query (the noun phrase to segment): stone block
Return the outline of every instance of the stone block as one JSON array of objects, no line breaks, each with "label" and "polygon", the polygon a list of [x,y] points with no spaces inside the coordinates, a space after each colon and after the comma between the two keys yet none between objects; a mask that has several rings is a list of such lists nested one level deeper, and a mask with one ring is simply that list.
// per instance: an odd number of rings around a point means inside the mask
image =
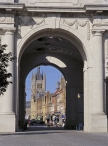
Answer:
[{"label": "stone block", "polygon": [[16,124],[16,119],[15,115],[0,115],[0,132],[15,132],[16,131],[16,127],[15,122]]},{"label": "stone block", "polygon": [[102,115],[100,114],[92,114],[91,117],[91,132],[107,132],[107,116],[103,114]]}]

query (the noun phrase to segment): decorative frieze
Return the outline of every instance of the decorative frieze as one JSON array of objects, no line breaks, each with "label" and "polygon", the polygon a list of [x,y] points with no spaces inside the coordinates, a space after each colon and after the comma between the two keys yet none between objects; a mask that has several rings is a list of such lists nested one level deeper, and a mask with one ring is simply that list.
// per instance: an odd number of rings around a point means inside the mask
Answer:
[{"label": "decorative frieze", "polygon": [[34,22],[33,18],[29,17],[23,17],[25,18],[21,17],[19,19],[20,26],[30,26],[31,30],[32,29],[34,24],[35,24],[35,20]]},{"label": "decorative frieze", "polygon": [[77,19],[73,18],[63,18],[63,25],[64,23],[70,26],[73,26],[74,25],[76,30],[78,30],[78,26],[83,27],[87,26],[87,40],[90,40],[90,23],[88,19],[84,19],[76,18]]},{"label": "decorative frieze", "polygon": [[14,24],[14,15],[12,14],[0,14],[0,24]]},{"label": "decorative frieze", "polygon": [[34,25],[41,25],[44,21],[45,23],[45,20],[46,16],[44,15],[40,16],[33,17],[25,16],[20,16],[19,18],[19,22],[20,26],[30,26],[31,30],[32,29]]},{"label": "decorative frieze", "polygon": [[93,26],[108,26],[108,16],[104,16],[98,15],[100,16],[93,16]]},{"label": "decorative frieze", "polygon": [[98,25],[102,24],[102,20],[101,16],[93,16],[93,25]]},{"label": "decorative frieze", "polygon": [[1,14],[0,15],[0,22],[4,22],[6,18],[5,15]]}]

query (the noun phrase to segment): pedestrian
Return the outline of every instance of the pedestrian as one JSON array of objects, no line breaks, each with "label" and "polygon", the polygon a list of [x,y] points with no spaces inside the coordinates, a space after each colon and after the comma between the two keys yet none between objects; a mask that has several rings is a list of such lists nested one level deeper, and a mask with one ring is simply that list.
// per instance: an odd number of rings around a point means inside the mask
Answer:
[{"label": "pedestrian", "polygon": [[49,118],[47,118],[47,126],[49,126]]},{"label": "pedestrian", "polygon": [[65,119],[63,119],[62,126],[63,127],[65,127]]},{"label": "pedestrian", "polygon": [[57,119],[55,115],[54,124],[57,128]]}]

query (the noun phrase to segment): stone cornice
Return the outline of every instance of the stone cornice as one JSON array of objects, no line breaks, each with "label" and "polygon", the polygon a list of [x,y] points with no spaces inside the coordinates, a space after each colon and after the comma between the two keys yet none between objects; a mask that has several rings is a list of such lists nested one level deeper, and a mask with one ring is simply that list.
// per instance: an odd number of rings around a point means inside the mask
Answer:
[{"label": "stone cornice", "polygon": [[102,33],[105,32],[105,29],[101,29],[97,28],[99,29],[92,29],[92,32],[98,32]]},{"label": "stone cornice", "polygon": [[5,28],[0,28],[1,34],[3,34],[7,32],[9,32],[13,33],[17,30],[16,29],[15,27],[9,28],[3,27]]},{"label": "stone cornice", "polygon": [[83,7],[77,6],[64,7],[66,6],[57,7],[53,6],[54,7],[47,6],[43,7],[39,6],[41,7],[37,6],[26,6],[25,4],[19,3],[0,3],[0,11],[4,12],[8,12],[7,11],[11,13],[16,12],[20,13],[20,12],[24,11],[25,12],[58,12],[65,13],[69,12],[74,13],[80,13],[93,12],[93,11],[97,12],[101,12],[108,11],[108,5],[97,4],[89,5],[84,5]]},{"label": "stone cornice", "polygon": [[85,11],[108,11],[108,4],[104,5],[105,4],[94,4],[90,5],[85,5],[84,8]]},{"label": "stone cornice", "polygon": [[0,12],[5,12],[10,11],[10,13],[14,12],[18,11],[16,12],[22,12],[20,11],[24,10],[25,4],[21,4],[15,3],[11,4],[13,3],[0,3]]},{"label": "stone cornice", "polygon": [[69,12],[74,13],[86,13],[88,11],[92,11],[99,12],[108,11],[108,5],[104,5],[100,4],[96,5],[98,4],[94,4],[92,5],[85,5],[82,7],[77,6],[75,7],[76,6],[70,7],[42,7],[30,6],[26,6],[26,10],[29,12],[34,12],[32,11],[39,12],[61,12],[65,13]]},{"label": "stone cornice", "polygon": [[26,6],[27,11],[30,12],[34,12],[32,11],[37,12],[60,12],[64,13],[71,12],[75,13],[79,12],[80,13],[84,13],[85,11],[83,8],[79,7],[35,7],[37,6],[33,7],[28,6],[27,8]]},{"label": "stone cornice", "polygon": [[102,36],[102,34],[106,31],[103,29],[92,29],[92,32],[93,36]]}]

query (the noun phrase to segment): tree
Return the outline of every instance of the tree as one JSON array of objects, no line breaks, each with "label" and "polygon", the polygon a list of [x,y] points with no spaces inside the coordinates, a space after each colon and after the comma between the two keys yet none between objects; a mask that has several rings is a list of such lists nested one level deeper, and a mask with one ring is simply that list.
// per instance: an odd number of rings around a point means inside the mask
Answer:
[{"label": "tree", "polygon": [[12,82],[8,80],[8,78],[12,77],[12,74],[8,72],[7,67],[9,66],[9,62],[14,60],[15,58],[16,57],[12,57],[12,53],[11,52],[7,53],[5,53],[5,52],[7,45],[1,45],[0,43],[0,95],[3,95],[7,88],[10,83],[12,84]]}]

